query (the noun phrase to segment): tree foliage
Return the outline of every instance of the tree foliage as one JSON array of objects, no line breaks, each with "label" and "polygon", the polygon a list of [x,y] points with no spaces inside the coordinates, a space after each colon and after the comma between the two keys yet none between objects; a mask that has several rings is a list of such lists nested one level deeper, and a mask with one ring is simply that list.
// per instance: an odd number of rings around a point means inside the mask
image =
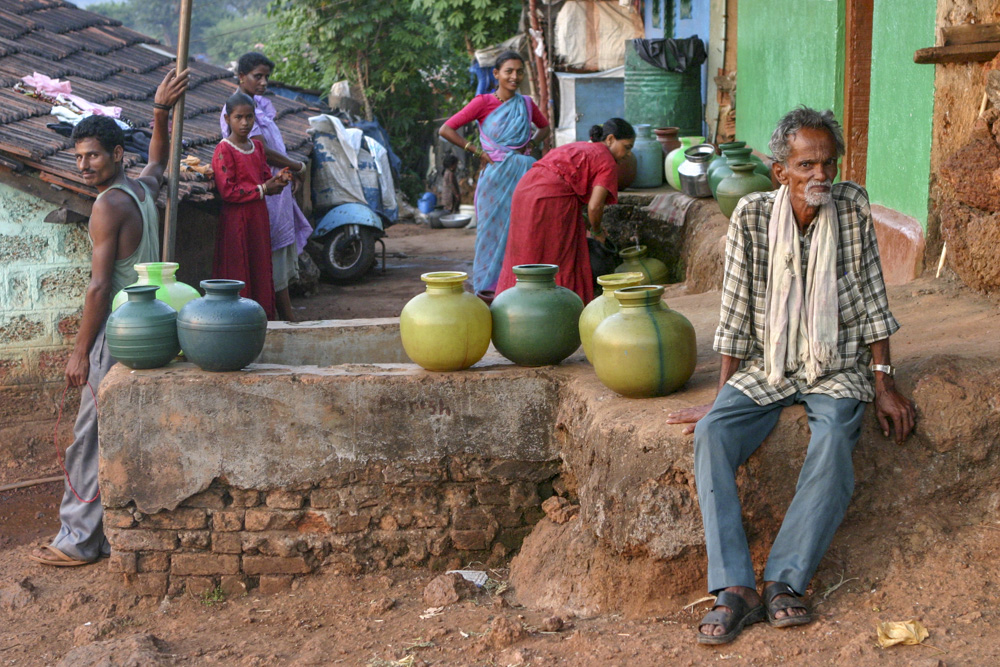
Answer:
[{"label": "tree foliage", "polygon": [[505,40],[513,35],[521,12],[521,3],[501,0],[413,0],[414,11],[426,13],[428,19],[439,35],[461,35],[466,46],[474,49],[483,48]]},{"label": "tree foliage", "polygon": [[[332,83],[346,79],[361,89],[366,116],[378,118],[386,128],[406,168],[416,171],[428,139],[437,128],[435,120],[458,109],[454,100],[464,101],[468,92],[468,45],[485,46],[513,35],[521,3],[508,0],[275,0],[268,11],[277,21],[279,37],[269,44],[269,53],[281,59],[274,77],[289,83],[328,90]],[[461,26],[453,26],[455,11]]]},{"label": "tree foliage", "polygon": [[[228,25],[230,30],[248,27],[244,40],[262,41],[260,35],[254,36],[255,26],[246,22],[255,13],[260,23],[267,21],[263,17],[269,0],[228,0],[221,2],[210,0],[193,0],[192,9],[190,41],[190,51],[191,55],[219,53],[219,49],[213,45],[219,40],[219,33],[224,31],[223,25]],[[86,10],[119,20],[127,26],[156,38],[171,47],[176,46],[179,32],[180,0],[124,0],[90,4]],[[242,20],[242,25],[230,24],[234,19]],[[228,32],[233,36],[239,33]]]}]

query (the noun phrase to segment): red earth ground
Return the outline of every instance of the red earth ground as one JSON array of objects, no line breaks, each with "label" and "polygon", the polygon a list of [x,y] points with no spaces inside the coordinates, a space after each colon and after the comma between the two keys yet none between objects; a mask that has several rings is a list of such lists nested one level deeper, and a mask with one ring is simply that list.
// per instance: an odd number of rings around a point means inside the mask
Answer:
[{"label": "red earth ground", "polygon": [[[491,570],[487,591],[433,613],[422,599],[423,588],[437,573],[396,569],[361,577],[320,573],[303,580],[285,593],[155,600],[135,597],[103,561],[83,568],[48,568],[26,560],[30,546],[57,531],[60,482],[0,493],[0,665],[202,665],[355,665],[378,667],[417,665],[612,665],[631,666],[724,664],[745,665],[1000,665],[998,570],[1000,525],[995,514],[973,517],[947,511],[923,519],[898,545],[911,572],[880,582],[865,576],[884,555],[866,550],[864,534],[838,536],[813,582],[818,621],[803,628],[781,630],[754,625],[731,645],[711,648],[695,645],[694,630],[710,603],[695,593],[689,603],[662,617],[627,618],[613,615],[592,619],[563,618],[562,629],[545,613],[510,606],[504,598],[505,570]],[[323,285],[318,296],[295,300],[299,319],[391,317],[421,288],[418,274],[432,270],[470,270],[474,232],[400,225],[390,229],[388,270],[351,286]],[[931,632],[924,645],[879,649],[876,643],[877,622],[919,619]],[[947,546],[935,541],[947,534]],[[965,292],[954,286],[957,299]]]}]

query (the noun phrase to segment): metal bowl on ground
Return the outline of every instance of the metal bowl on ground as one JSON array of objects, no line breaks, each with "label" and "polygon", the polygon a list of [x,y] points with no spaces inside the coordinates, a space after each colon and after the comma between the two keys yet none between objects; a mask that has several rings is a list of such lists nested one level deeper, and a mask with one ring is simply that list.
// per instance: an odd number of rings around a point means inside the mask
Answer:
[{"label": "metal bowl on ground", "polygon": [[473,217],[467,214],[457,213],[445,215],[440,218],[440,223],[443,228],[461,228],[467,226]]}]

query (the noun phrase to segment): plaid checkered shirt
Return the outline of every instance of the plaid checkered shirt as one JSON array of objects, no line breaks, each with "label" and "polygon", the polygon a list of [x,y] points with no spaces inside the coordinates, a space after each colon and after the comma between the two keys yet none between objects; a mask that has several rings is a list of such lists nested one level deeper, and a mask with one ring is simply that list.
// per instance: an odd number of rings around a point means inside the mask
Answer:
[{"label": "plaid checkered shirt", "polygon": [[[822,374],[811,384],[806,382],[803,366],[791,372],[775,387],[768,382],[764,370],[763,346],[765,321],[765,296],[768,272],[768,227],[776,192],[759,192],[744,197],[733,212],[728,230],[720,322],[715,334],[714,347],[721,354],[741,359],[740,368],[728,382],[760,405],[767,405],[797,392],[822,394],[837,398],[852,398],[869,403],[874,397],[869,344],[890,337],[900,326],[889,310],[868,197],[863,187],[851,182],[833,184],[831,195],[836,209],[838,230],[837,283],[839,310],[838,361],[825,367]],[[799,232],[803,277],[806,273],[813,228],[812,224],[803,235]]]}]

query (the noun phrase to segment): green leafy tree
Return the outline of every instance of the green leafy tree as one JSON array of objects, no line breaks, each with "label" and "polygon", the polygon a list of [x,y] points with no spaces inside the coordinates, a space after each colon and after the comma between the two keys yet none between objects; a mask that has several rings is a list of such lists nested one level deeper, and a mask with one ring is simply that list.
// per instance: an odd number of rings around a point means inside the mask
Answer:
[{"label": "green leafy tree", "polygon": [[[268,45],[270,54],[280,61],[274,78],[290,83],[327,90],[336,81],[347,79],[362,91],[361,103],[368,120],[377,117],[390,134],[394,148],[411,174],[418,170],[428,139],[437,129],[436,123],[453,99],[466,97],[468,75],[469,45],[484,46],[511,36],[515,31],[521,3],[508,0],[274,0],[268,11],[277,21],[277,38]],[[452,27],[456,10],[461,28]],[[410,192],[421,184],[411,184]]]},{"label": "green leafy tree", "polygon": [[210,61],[220,66],[226,66],[248,51],[260,50],[268,43],[275,39],[274,26],[275,20],[262,11],[253,11],[245,15],[227,17],[222,19],[204,33],[205,53]]},{"label": "green leafy tree", "polygon": [[[121,2],[107,2],[90,4],[87,10],[119,20],[126,26],[156,38],[168,46],[175,47],[179,32],[180,0],[125,0]],[[204,54],[210,49],[210,42],[217,38],[217,26],[222,22],[256,13],[263,14],[269,0],[228,0],[224,2],[214,2],[210,0],[193,0],[191,21],[190,54]]]},{"label": "green leafy tree", "polygon": [[425,13],[430,23],[441,36],[460,35],[467,50],[471,51],[489,46],[507,39],[514,34],[522,8],[520,2],[497,0],[413,0],[413,7],[415,12]]}]

